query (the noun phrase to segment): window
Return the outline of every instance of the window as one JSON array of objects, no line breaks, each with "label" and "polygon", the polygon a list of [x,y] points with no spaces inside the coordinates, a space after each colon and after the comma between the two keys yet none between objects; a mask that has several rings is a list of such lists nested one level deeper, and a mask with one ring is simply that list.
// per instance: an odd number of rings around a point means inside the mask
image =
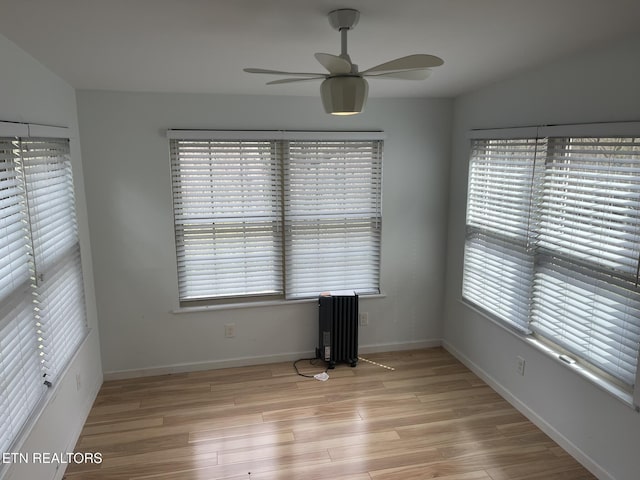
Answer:
[{"label": "window", "polygon": [[382,143],[380,134],[370,133],[234,132],[169,131],[172,173],[179,296],[181,302],[228,299],[241,297],[297,299],[313,297],[326,290],[354,290],[362,294],[379,292],[380,239],[381,231],[381,177]]},{"label": "window", "polygon": [[[54,383],[79,346],[87,332],[82,277],[75,214],[68,139],[28,137],[28,126],[17,124],[27,129],[23,136],[0,137],[0,395],[0,451],[6,452],[15,441],[42,399],[47,387]],[[12,129],[16,130],[16,124],[10,124]]]},{"label": "window", "polygon": [[534,176],[537,153],[545,145],[536,139],[498,140],[476,140],[473,145],[470,167],[467,209],[467,240],[465,248],[465,265],[463,287],[464,297],[483,307],[504,321],[521,330],[528,331],[529,302],[533,269],[533,259],[528,252],[532,239],[530,225],[533,215]]},{"label": "window", "polygon": [[276,160],[271,141],[172,140],[171,144],[176,242],[180,296],[182,300],[250,295],[268,295],[282,293],[282,222],[280,186],[281,182],[280,167]]},{"label": "window", "polygon": [[285,208],[285,221],[286,289],[289,297],[294,298],[317,296],[321,291],[338,290],[354,290],[360,293],[377,293],[379,289],[380,240],[381,220],[381,141],[324,141],[308,142],[298,141],[289,143],[285,160],[284,188]]},{"label": "window", "polygon": [[500,320],[555,347],[561,352],[583,364],[602,377],[633,393],[637,381],[640,338],[640,289],[638,285],[640,254],[640,134],[624,136],[606,133],[599,136],[593,131],[622,129],[640,133],[640,125],[585,126],[587,133],[564,132],[568,127],[546,127],[537,133],[517,131],[509,138],[494,138],[505,134],[477,132],[477,136],[489,136],[472,140],[467,207],[467,230],[463,282],[463,297]]}]

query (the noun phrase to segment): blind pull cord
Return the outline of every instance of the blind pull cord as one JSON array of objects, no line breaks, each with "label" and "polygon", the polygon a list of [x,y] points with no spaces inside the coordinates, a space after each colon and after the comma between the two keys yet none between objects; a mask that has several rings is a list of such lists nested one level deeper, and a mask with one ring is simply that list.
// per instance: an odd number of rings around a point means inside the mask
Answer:
[{"label": "blind pull cord", "polygon": [[536,177],[538,166],[538,154],[540,137],[539,136],[539,129],[537,128],[534,148],[533,165],[531,176],[531,182],[529,194],[529,211],[527,217],[527,246],[526,244],[527,251],[531,251],[532,245],[535,245],[535,241],[532,241],[532,229],[531,225],[532,221],[532,215],[534,215],[533,208],[536,203],[534,197],[537,192]]}]

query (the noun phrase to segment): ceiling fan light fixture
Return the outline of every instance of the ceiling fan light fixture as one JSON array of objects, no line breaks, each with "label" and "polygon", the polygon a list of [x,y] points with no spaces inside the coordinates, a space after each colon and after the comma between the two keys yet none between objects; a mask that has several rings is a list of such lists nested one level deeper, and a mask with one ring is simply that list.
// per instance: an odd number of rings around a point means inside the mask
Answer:
[{"label": "ceiling fan light fixture", "polygon": [[327,78],[323,81],[320,88],[322,101],[325,111],[330,114],[337,115],[352,115],[360,113],[364,109],[368,94],[368,83],[364,78],[357,76],[337,76]]}]

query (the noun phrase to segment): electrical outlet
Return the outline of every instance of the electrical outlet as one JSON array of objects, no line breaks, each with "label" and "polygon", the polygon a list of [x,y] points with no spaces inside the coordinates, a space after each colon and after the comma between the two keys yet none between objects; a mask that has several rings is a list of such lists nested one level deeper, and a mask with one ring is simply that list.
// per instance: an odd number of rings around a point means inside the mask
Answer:
[{"label": "electrical outlet", "polygon": [[230,324],[225,324],[224,329],[225,327],[225,337],[227,338],[231,338],[235,337],[236,331],[235,329],[236,327],[234,323]]},{"label": "electrical outlet", "polygon": [[517,370],[519,374],[523,376],[525,372],[525,359],[520,356],[518,356],[517,359]]},{"label": "electrical outlet", "polygon": [[369,321],[368,312],[362,312],[364,313],[359,313],[358,318],[359,322],[359,326],[364,327],[369,325]]}]

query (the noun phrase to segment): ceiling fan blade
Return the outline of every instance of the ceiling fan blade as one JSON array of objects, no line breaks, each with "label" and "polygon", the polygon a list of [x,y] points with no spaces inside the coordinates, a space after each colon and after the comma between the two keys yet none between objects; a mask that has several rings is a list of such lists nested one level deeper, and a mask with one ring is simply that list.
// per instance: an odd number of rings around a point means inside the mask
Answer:
[{"label": "ceiling fan blade", "polygon": [[371,78],[392,79],[415,80],[424,80],[430,76],[431,70],[427,68],[421,68],[423,69],[402,70],[382,73],[364,74],[362,75]]},{"label": "ceiling fan blade", "polygon": [[321,65],[323,65],[332,75],[339,74],[346,74],[351,73],[352,66],[350,62],[342,57],[325,53],[315,53],[315,57]]},{"label": "ceiling fan blade", "polygon": [[281,84],[299,82],[305,81],[314,80],[324,79],[326,77],[323,75],[321,76],[312,77],[304,78],[293,78],[283,79],[271,81],[266,83],[266,85],[270,85]]},{"label": "ceiling fan blade", "polygon": [[422,69],[432,67],[436,67],[441,65],[445,62],[440,58],[432,55],[422,54],[416,54],[399,58],[373,67],[360,73],[362,74],[375,73],[381,73],[391,71],[407,70]]},{"label": "ceiling fan blade", "polygon": [[296,72],[290,72],[273,70],[257,68],[244,68],[243,71],[250,73],[264,74],[277,75],[292,75],[308,77],[316,77],[320,76],[321,77],[325,75],[322,73],[318,73]]}]

